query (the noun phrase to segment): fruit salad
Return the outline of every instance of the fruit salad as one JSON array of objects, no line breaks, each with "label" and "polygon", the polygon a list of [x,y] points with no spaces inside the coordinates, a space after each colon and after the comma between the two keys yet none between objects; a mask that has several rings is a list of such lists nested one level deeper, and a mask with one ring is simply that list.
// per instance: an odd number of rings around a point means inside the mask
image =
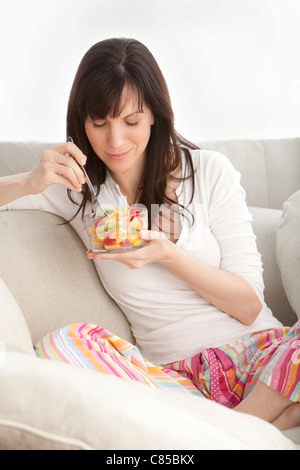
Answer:
[{"label": "fruit salad", "polygon": [[109,216],[102,219],[93,214],[86,216],[86,224],[91,243],[92,250],[95,252],[116,251],[127,251],[142,247],[147,243],[140,238],[140,229],[147,229],[148,224],[147,213],[147,209],[144,207],[135,207],[131,206],[113,210],[105,209]]}]

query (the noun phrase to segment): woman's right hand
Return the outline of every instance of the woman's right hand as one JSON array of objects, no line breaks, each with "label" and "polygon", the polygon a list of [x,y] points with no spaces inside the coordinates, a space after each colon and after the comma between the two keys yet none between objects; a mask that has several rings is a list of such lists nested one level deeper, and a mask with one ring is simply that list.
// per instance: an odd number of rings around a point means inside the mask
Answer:
[{"label": "woman's right hand", "polygon": [[43,192],[49,186],[53,184],[59,184],[73,191],[80,192],[81,190],[81,185],[85,183],[84,173],[80,167],[86,163],[86,157],[78,147],[74,143],[68,142],[64,144],[56,146],[54,146],[50,149],[43,152],[40,160],[34,169],[26,174],[26,182],[28,194],[37,194]]}]

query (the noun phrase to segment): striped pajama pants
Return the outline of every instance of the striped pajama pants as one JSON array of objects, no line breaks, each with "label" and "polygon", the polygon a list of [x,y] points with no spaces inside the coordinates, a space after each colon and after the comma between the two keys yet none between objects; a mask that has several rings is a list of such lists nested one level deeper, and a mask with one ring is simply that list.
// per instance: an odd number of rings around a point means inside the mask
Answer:
[{"label": "striped pajama pants", "polygon": [[249,336],[217,348],[207,349],[194,356],[181,361],[163,365],[156,365],[142,357],[137,347],[125,340],[98,326],[84,323],[77,323],[69,325],[43,337],[34,347],[37,356],[46,359],[62,361],[77,367],[90,369],[101,373],[135,381],[157,389],[162,388],[179,390],[206,397],[233,409],[248,394],[259,380],[282,394],[293,402],[300,402],[300,320],[291,328],[277,328]]}]

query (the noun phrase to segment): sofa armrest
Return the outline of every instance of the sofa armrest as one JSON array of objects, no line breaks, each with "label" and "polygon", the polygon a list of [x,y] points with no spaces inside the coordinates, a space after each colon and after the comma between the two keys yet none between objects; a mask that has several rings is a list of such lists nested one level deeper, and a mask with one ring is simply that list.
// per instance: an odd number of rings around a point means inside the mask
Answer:
[{"label": "sofa armrest", "polygon": [[77,449],[114,450],[140,450],[167,449],[176,451],[186,449],[279,450],[294,450],[298,448],[277,429],[269,423],[246,413],[237,413],[226,407],[204,398],[194,396],[188,392],[176,392],[170,389],[159,390],[151,388],[137,382],[78,368],[62,362],[41,359],[24,354],[8,352],[6,364],[0,364],[0,403],[5,403],[0,412],[0,450],[73,450]]}]

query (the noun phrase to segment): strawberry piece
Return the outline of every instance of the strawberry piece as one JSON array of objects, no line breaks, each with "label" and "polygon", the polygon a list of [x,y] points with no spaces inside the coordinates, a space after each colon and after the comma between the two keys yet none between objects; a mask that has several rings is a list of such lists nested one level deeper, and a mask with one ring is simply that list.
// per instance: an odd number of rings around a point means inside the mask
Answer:
[{"label": "strawberry piece", "polygon": [[111,246],[110,245],[116,244],[116,239],[111,239],[113,238],[106,237],[104,240],[105,245]]},{"label": "strawberry piece", "polygon": [[138,217],[140,215],[141,211],[137,208],[132,208],[130,211],[130,221],[133,220],[134,217]]},{"label": "strawberry piece", "polygon": [[128,248],[132,246],[132,242],[130,240],[126,239],[124,240],[120,243],[123,248]]}]

